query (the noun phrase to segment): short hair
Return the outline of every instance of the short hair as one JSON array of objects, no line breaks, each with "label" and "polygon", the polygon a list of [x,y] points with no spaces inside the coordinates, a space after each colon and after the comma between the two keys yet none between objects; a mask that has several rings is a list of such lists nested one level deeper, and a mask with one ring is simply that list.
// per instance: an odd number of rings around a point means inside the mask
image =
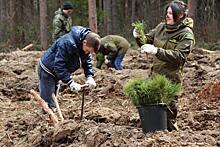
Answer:
[{"label": "short hair", "polygon": [[175,22],[177,22],[181,19],[180,16],[183,15],[183,19],[186,18],[186,17],[188,13],[187,3],[186,5],[183,1],[177,0],[173,0],[173,1],[169,3],[169,4],[166,8],[165,14],[167,14],[167,11],[168,7],[171,7],[173,14],[174,23]]},{"label": "short hair", "polygon": [[85,40],[87,41],[87,45],[90,47],[93,47],[94,48],[94,52],[97,52],[99,50],[101,42],[101,37],[97,34],[93,32],[90,32],[86,35]]}]

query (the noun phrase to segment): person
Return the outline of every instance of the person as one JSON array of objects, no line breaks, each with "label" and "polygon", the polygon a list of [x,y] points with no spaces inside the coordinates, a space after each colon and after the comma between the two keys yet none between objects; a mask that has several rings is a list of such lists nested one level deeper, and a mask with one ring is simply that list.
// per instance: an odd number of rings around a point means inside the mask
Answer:
[{"label": "person", "polygon": [[127,51],[130,47],[130,43],[124,38],[118,35],[108,35],[102,38],[101,39],[101,45],[99,50],[96,55],[97,62],[96,67],[100,69],[101,69],[102,64],[105,62],[105,63],[108,67],[112,67],[116,69],[117,70],[122,70],[123,68],[122,62],[125,55]]},{"label": "person", "polygon": [[[184,2],[177,0],[173,0],[175,1],[170,2],[166,9],[165,21],[156,26],[157,27],[146,34],[147,42],[146,44],[141,44],[140,35],[135,27],[133,31],[133,35],[137,43],[141,48],[141,52],[143,52],[154,55],[153,60],[153,65],[151,71],[151,75],[158,74],[165,75],[167,78],[176,83],[182,83],[182,79],[183,67],[187,59],[187,57],[191,51],[195,43],[194,35],[192,30],[193,26],[193,20],[187,17],[187,10],[188,12],[187,6]],[[177,113],[177,98],[175,98],[172,103],[168,106],[167,117],[168,123],[168,127],[167,125],[169,131],[176,130],[178,129],[176,121]]]},{"label": "person", "polygon": [[60,83],[59,80],[68,85],[72,91],[77,91],[81,89],[81,85],[73,80],[72,75],[70,75],[80,68],[81,63],[86,79],[85,83],[89,85],[90,89],[96,86],[96,83],[93,78],[94,72],[92,68],[92,56],[91,52],[99,50],[100,44],[100,36],[93,32],[88,28],[80,26],[73,26],[70,32],[64,35],[53,43],[49,49],[43,54],[39,62],[38,69],[39,85],[39,89],[41,98],[45,101],[52,110],[55,108],[55,104],[52,98],[53,93],[56,95]]},{"label": "person", "polygon": [[54,41],[60,37],[61,36],[69,32],[70,32],[72,24],[72,19],[70,15],[72,14],[73,10],[73,5],[69,2],[64,2],[62,8],[59,8],[55,13],[55,15],[53,21],[53,31],[52,35],[53,41]]}]

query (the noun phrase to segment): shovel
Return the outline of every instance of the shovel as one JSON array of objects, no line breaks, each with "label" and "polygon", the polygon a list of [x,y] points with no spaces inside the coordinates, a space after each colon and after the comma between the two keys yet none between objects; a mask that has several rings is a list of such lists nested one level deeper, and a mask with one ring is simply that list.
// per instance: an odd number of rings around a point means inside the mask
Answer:
[{"label": "shovel", "polygon": [[64,120],[63,116],[61,112],[57,98],[53,92],[52,97],[55,103],[58,113],[59,116],[61,120],[62,123]]},{"label": "shovel", "polygon": [[84,102],[85,92],[85,87],[86,87],[90,86],[87,84],[83,84],[85,85],[81,85],[82,91],[82,100],[81,109],[81,113],[80,120],[84,119],[83,118]]}]

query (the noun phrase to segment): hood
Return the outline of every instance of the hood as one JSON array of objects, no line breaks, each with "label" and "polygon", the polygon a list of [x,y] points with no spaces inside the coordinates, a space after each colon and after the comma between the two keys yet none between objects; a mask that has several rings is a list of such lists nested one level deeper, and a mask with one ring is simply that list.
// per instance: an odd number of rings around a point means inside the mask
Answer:
[{"label": "hood", "polygon": [[56,12],[55,10],[55,15],[61,14],[62,16],[62,12],[63,13],[61,8],[59,8]]},{"label": "hood", "polygon": [[63,11],[60,7],[56,12],[55,10],[55,15],[61,15],[65,17],[66,18],[70,17],[69,16],[63,12]]},{"label": "hood", "polygon": [[182,23],[183,25],[191,28],[192,30],[193,28],[193,19],[191,18],[187,18],[183,20]]},{"label": "hood", "polygon": [[71,29],[70,35],[71,33],[72,38],[74,38],[76,44],[81,46],[81,44],[82,46],[81,41],[85,39],[86,35],[90,32],[92,31],[88,28],[87,28],[80,26],[73,26]]}]

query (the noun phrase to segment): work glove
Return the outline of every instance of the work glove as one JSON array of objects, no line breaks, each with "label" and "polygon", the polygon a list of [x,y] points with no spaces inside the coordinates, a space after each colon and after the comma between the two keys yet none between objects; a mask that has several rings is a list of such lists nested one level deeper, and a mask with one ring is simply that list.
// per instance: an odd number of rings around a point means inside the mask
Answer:
[{"label": "work glove", "polygon": [[110,62],[111,61],[106,58],[104,62],[106,65],[110,63]]},{"label": "work glove", "polygon": [[90,87],[91,89],[95,87],[96,87],[96,83],[92,77],[88,77],[86,80],[85,84],[88,84],[89,85],[89,89]]},{"label": "work glove", "polygon": [[135,27],[133,30],[133,34],[134,38],[139,38],[140,36],[140,35],[137,29]]},{"label": "work glove", "polygon": [[70,86],[71,91],[79,91],[81,89],[81,85],[73,81],[72,81],[69,86]]},{"label": "work glove", "polygon": [[145,53],[143,52],[155,55],[157,53],[158,49],[159,48],[157,48],[153,45],[149,44],[145,44],[141,46],[141,53]]}]

